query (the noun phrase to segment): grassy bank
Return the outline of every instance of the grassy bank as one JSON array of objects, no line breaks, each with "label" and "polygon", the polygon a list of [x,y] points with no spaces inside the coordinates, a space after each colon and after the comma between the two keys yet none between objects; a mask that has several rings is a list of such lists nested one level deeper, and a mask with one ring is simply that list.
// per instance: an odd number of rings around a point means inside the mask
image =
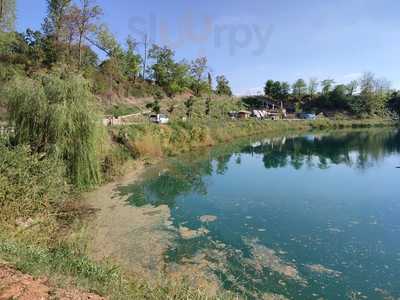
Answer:
[{"label": "grassy bank", "polygon": [[315,130],[377,127],[390,126],[394,125],[392,121],[383,119],[343,119],[339,120],[323,119],[312,121],[289,120],[275,121],[266,120],[262,121],[252,119],[239,121],[227,119],[225,120],[217,120],[213,119],[207,120],[194,120],[185,122],[181,121],[175,121],[167,126],[161,126],[154,124],[129,125],[112,129],[112,134],[119,143],[124,145],[126,150],[130,151],[134,158],[150,158],[168,156],[190,151],[196,148],[214,145],[231,141],[238,138],[249,136],[264,134],[283,134],[289,132],[301,132]]}]

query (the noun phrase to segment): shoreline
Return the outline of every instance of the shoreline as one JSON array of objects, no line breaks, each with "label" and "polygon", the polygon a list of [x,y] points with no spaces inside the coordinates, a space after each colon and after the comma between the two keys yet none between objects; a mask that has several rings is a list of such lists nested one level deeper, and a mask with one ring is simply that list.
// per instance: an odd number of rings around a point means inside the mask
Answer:
[{"label": "shoreline", "polygon": [[[160,282],[174,278],[181,280],[192,274],[200,274],[190,280],[191,284],[195,282],[200,282],[200,286],[203,290],[207,290],[208,295],[214,296],[221,292],[219,282],[215,285],[215,279],[208,281],[206,277],[212,275],[207,273],[207,262],[196,257],[194,261],[188,260],[186,265],[175,265],[172,270],[164,260],[166,252],[180,234],[179,229],[172,226],[170,209],[166,205],[156,206],[147,205],[143,207],[134,207],[125,202],[129,197],[118,195],[117,187],[130,185],[140,182],[141,178],[150,168],[163,163],[168,158],[156,159],[149,167],[141,160],[135,160],[135,169],[129,171],[112,182],[102,186],[92,192],[86,194],[83,200],[96,211],[94,220],[89,221],[89,235],[90,245],[88,250],[89,257],[97,261],[107,260],[120,267],[126,273],[145,280],[152,285],[156,285]],[[263,135],[276,137],[288,132],[299,135],[307,133],[307,130],[295,130],[278,133],[267,132]],[[343,129],[334,129],[331,131],[344,131],[353,129],[345,128]],[[330,132],[330,130],[314,131],[309,132]],[[248,136],[249,139],[257,136]]]},{"label": "shoreline", "polygon": [[147,124],[129,125],[110,128],[111,134],[122,143],[118,144],[131,154],[136,159],[146,158],[155,159],[177,155],[206,147],[210,147],[233,141],[236,139],[268,134],[275,135],[297,132],[304,132],[318,130],[355,129],[362,129],[380,127],[393,127],[399,124],[391,119],[331,119],[325,118],[313,121],[303,120],[290,121],[286,120],[280,120],[276,121],[251,119],[243,120],[194,120],[187,122],[175,121],[168,125]]}]

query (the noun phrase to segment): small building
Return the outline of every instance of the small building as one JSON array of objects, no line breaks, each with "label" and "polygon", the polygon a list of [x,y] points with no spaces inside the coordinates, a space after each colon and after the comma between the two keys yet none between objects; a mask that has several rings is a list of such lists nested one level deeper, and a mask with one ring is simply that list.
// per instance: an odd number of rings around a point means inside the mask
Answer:
[{"label": "small building", "polygon": [[251,112],[247,111],[240,111],[237,113],[237,117],[240,119],[247,119],[251,116]]}]

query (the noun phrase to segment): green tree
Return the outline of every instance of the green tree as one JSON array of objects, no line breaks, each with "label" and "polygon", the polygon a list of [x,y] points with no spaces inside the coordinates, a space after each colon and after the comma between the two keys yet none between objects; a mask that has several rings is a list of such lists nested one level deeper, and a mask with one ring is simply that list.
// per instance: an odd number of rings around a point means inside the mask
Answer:
[{"label": "green tree", "polygon": [[110,59],[112,57],[117,58],[121,58],[123,55],[123,51],[121,46],[115,37],[111,32],[106,24],[102,24],[97,26],[93,29],[94,37],[96,38],[91,38],[87,37],[86,39],[94,46],[105,53]]},{"label": "green tree", "polygon": [[22,78],[18,77],[8,84],[5,93],[8,104],[8,109],[11,123],[15,128],[15,142],[20,145],[28,144],[33,152],[42,153],[48,156],[54,156],[63,160],[66,166],[71,183],[79,187],[87,187],[100,182],[99,154],[98,143],[101,144],[103,130],[98,121],[93,96],[90,92],[90,85],[83,77],[60,70],[46,75],[39,75],[36,79]]},{"label": "green tree", "polygon": [[285,82],[282,82],[281,85],[281,96],[283,101],[288,101],[288,100],[290,93],[290,87],[289,83]]},{"label": "green tree", "polygon": [[83,66],[82,65],[83,59],[83,44],[89,33],[95,32],[96,28],[96,21],[102,13],[100,6],[96,5],[95,0],[80,0],[80,7],[76,9],[78,10],[78,15],[76,19],[77,37],[78,41],[79,61],[79,67]]},{"label": "green tree", "polygon": [[309,80],[308,89],[308,93],[312,100],[316,96],[318,89],[319,84],[318,79],[314,78],[312,78]]},{"label": "green tree", "polygon": [[68,11],[71,4],[71,0],[46,0],[47,4],[47,16],[44,21],[43,28],[46,35],[51,35],[55,37],[56,42],[60,42],[61,37],[66,35],[66,24]]},{"label": "green tree", "polygon": [[179,63],[174,61],[175,52],[167,47],[162,47],[155,45],[149,50],[149,56],[154,62],[150,69],[151,69],[151,76],[154,80],[157,85],[158,85],[171,97],[175,95],[184,91],[189,85],[190,80],[189,75],[189,67],[187,63],[183,61]]},{"label": "green tree", "polygon": [[10,32],[14,30],[15,29],[16,11],[16,1],[14,0],[0,0],[0,31]]},{"label": "green tree", "polygon": [[229,85],[229,82],[224,75],[222,75],[216,77],[217,85],[216,90],[216,94],[221,95],[232,96],[232,91]]},{"label": "green tree", "polygon": [[264,89],[264,93],[267,97],[271,98],[273,97],[274,81],[272,80],[268,80],[265,85]]},{"label": "green tree", "polygon": [[272,99],[277,100],[281,99],[282,93],[281,83],[279,81],[275,81],[272,86]]},{"label": "green tree", "polygon": [[193,79],[192,89],[195,95],[200,97],[202,93],[208,91],[209,85],[208,81],[205,80],[205,74],[208,68],[207,63],[207,58],[205,57],[200,57],[193,61],[192,61],[190,69],[191,75]]},{"label": "green tree", "polygon": [[376,101],[375,92],[375,77],[373,73],[367,72],[368,73],[364,73],[359,82],[361,92],[360,95],[360,105],[361,103],[360,112],[363,113],[370,114],[374,113]]},{"label": "green tree", "polygon": [[205,102],[205,115],[208,116],[210,115],[211,109],[211,97],[207,97],[206,101]]},{"label": "green tree", "polygon": [[149,102],[146,106],[147,108],[152,110],[153,113],[158,114],[160,113],[161,109],[159,101],[156,99],[154,102],[150,103]]},{"label": "green tree", "polygon": [[108,78],[109,86],[109,90],[108,94],[110,103],[113,92],[115,80],[123,80],[124,74],[124,60],[123,62],[124,54],[122,48],[114,36],[104,23],[96,28],[95,37],[94,39],[88,38],[87,39],[90,43],[102,51],[107,55],[108,59],[104,60],[100,65],[100,69],[104,75]]},{"label": "green tree", "polygon": [[186,108],[186,114],[188,118],[191,118],[193,113],[193,109],[195,101],[194,97],[190,97],[189,99],[184,102],[184,104]]},{"label": "green tree", "polygon": [[388,109],[392,112],[396,114],[397,114],[398,118],[400,115],[400,92],[398,91],[396,91],[392,93],[390,98],[388,102]]},{"label": "green tree", "polygon": [[344,85],[340,84],[340,85],[335,86],[332,92],[331,91],[329,97],[330,101],[331,107],[333,109],[346,109],[348,104],[347,88],[346,85]]},{"label": "green tree", "polygon": [[137,43],[130,37],[128,37],[127,41],[127,45],[128,47],[124,57],[125,63],[125,68],[124,72],[128,79],[134,82],[135,82],[141,71],[141,68],[142,60],[139,54],[136,53],[136,51]]},{"label": "green tree", "polygon": [[292,89],[293,96],[295,96],[299,101],[307,92],[307,86],[306,82],[302,79],[299,79],[293,84]]},{"label": "green tree", "polygon": [[327,95],[333,90],[334,80],[330,79],[326,79],[321,82],[322,89],[322,93],[323,95]]}]

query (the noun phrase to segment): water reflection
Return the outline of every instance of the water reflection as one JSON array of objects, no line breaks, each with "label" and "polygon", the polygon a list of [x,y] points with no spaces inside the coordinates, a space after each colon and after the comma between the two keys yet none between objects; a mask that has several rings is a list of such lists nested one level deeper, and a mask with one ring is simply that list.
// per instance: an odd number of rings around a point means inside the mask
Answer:
[{"label": "water reflection", "polygon": [[[142,183],[119,188],[119,193],[129,196],[129,202],[135,206],[167,204],[170,208],[173,224],[179,233],[176,243],[167,253],[169,263],[209,266],[222,282],[225,288],[245,295],[251,299],[260,299],[262,293],[279,293],[291,299],[347,299],[350,293],[376,300],[380,291],[400,296],[400,286],[396,285],[400,274],[400,243],[398,239],[400,205],[397,195],[397,188],[400,145],[400,134],[398,130],[378,129],[365,131],[342,131],[291,136],[247,139],[169,160],[149,171]],[[194,233],[203,233],[188,239],[182,238],[181,228]],[[213,222],[202,222],[204,216],[213,217]]]},{"label": "water reflection", "polygon": [[294,169],[300,169],[305,165],[308,167],[317,167],[321,169],[326,169],[332,164],[336,165],[340,164],[344,164],[349,167],[354,167],[360,169],[365,169],[372,166],[387,155],[399,152],[399,147],[400,133],[392,131],[369,131],[367,132],[356,132],[337,134],[332,135],[326,134],[309,135],[300,137],[286,137],[271,139],[266,139],[260,142],[243,148],[240,152],[250,154],[258,154],[262,155],[265,168],[280,168],[285,167],[290,164]]},{"label": "water reflection", "polygon": [[400,152],[400,130],[379,130],[359,131],[311,134],[300,136],[288,136],[260,139],[255,141],[245,140],[229,145],[220,146],[213,149],[177,159],[171,159],[165,168],[154,170],[147,175],[148,179],[141,183],[119,188],[120,195],[130,195],[129,202],[134,205],[141,206],[150,203],[154,205],[166,204],[173,208],[176,197],[195,192],[203,195],[207,195],[207,185],[204,181],[214,173],[222,176],[228,171],[230,163],[241,164],[244,156],[260,157],[266,169],[284,168],[290,166],[297,170],[305,167],[310,168],[328,169],[332,165],[343,165],[361,170],[365,170],[377,164],[386,156]]}]

